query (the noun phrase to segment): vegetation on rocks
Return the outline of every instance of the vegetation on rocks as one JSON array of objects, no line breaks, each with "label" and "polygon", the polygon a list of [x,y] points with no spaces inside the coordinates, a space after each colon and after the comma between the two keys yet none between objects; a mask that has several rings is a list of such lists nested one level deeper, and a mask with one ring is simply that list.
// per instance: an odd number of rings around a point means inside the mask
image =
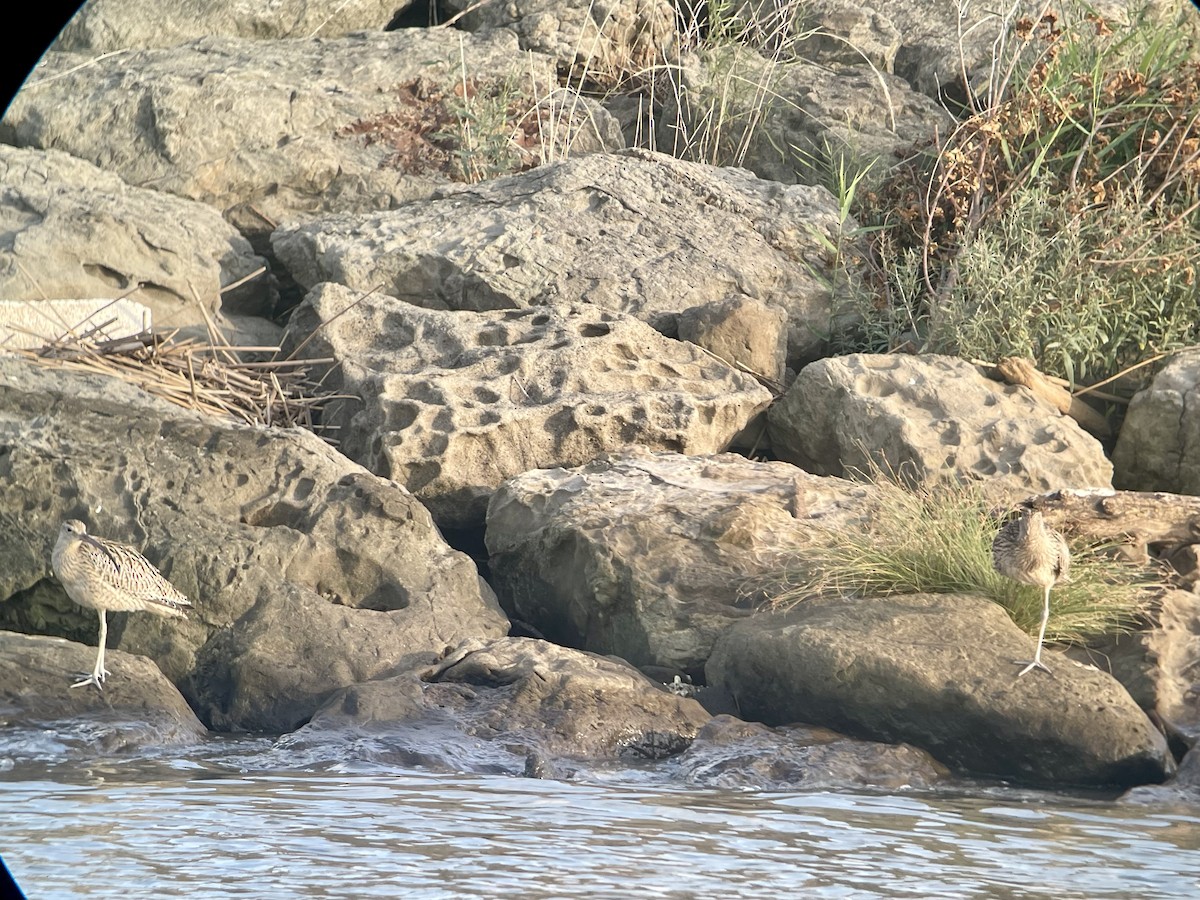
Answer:
[{"label": "vegetation on rocks", "polygon": [[[1147,19],[1116,34],[1095,15],[1068,29],[1049,13],[1038,21],[1022,19],[998,50],[988,80],[970,97],[959,128],[895,168],[875,190],[859,192],[854,213],[870,230],[871,291],[861,291],[853,304],[858,323],[836,334],[838,350],[943,352],[990,360],[1012,355],[1032,357],[1042,370],[1077,383],[1096,383],[1200,341],[1200,291],[1195,260],[1200,256],[1200,68],[1185,32]],[[1124,389],[1129,393],[1141,383],[1135,378]]]},{"label": "vegetation on rocks", "polygon": [[[914,486],[901,477],[875,470],[867,476],[876,489],[865,529],[840,529],[827,540],[817,540],[793,558],[778,588],[768,591],[772,606],[785,609],[816,595],[882,596],[912,593],[965,593],[988,598],[1002,605],[1020,628],[1036,636],[1043,610],[1042,589],[1006,579],[993,568],[991,545],[1005,510],[994,510],[977,488],[941,482]],[[1112,546],[1082,546],[1073,541],[1070,579],[1053,587],[1047,640],[1078,644],[1094,636],[1131,631],[1149,607],[1152,583],[1144,571],[1115,559]]]}]

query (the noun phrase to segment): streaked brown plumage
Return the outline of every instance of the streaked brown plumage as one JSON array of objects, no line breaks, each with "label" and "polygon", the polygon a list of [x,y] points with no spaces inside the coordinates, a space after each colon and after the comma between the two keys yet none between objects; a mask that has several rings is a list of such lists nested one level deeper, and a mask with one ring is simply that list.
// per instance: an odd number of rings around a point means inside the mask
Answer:
[{"label": "streaked brown plumage", "polygon": [[1054,584],[1067,579],[1070,563],[1070,551],[1063,535],[1046,525],[1041,511],[1023,507],[1019,516],[1003,526],[994,539],[992,548],[994,566],[1000,574],[1020,582],[1042,587],[1044,592],[1044,607],[1036,654],[1032,661],[1022,660],[1017,664],[1025,664],[1018,677],[1035,668],[1050,670],[1040,659],[1049,613],[1050,590]]},{"label": "streaked brown plumage", "polygon": [[71,685],[76,687],[94,684],[99,690],[108,672],[103,668],[107,633],[106,611],[147,611],[165,616],[186,617],[186,610],[192,606],[188,599],[166,580],[151,563],[132,547],[89,535],[83,522],[69,519],[62,524],[52,556],[52,569],[73,602],[98,610],[100,625],[97,660],[91,676]]}]

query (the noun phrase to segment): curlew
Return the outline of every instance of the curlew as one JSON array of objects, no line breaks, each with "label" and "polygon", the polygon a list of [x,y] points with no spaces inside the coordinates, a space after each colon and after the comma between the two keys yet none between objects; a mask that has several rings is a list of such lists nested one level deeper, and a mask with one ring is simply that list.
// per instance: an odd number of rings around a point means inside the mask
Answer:
[{"label": "curlew", "polygon": [[1050,608],[1050,592],[1053,585],[1067,578],[1070,562],[1069,548],[1062,534],[1046,525],[1041,511],[1026,507],[1021,510],[1020,516],[1004,525],[993,540],[993,564],[999,573],[1016,581],[1041,587],[1044,593],[1044,606],[1035,659],[1017,661],[1018,665],[1025,664],[1018,677],[1035,668],[1051,671],[1040,659]]},{"label": "curlew", "polygon": [[97,659],[91,675],[75,683],[71,687],[94,685],[102,691],[102,683],[108,674],[104,667],[107,628],[106,611],[150,611],[165,616],[186,618],[186,610],[192,606],[188,599],[164,578],[154,566],[132,547],[89,535],[83,522],[74,519],[63,522],[52,555],[52,569],[68,595],[76,604],[98,610],[100,624]]}]

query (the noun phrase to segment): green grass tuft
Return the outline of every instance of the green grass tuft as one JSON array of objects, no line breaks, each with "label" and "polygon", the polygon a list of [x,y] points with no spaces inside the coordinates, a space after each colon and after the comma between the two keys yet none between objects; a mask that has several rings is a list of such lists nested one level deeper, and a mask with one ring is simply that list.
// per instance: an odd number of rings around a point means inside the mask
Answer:
[{"label": "green grass tuft", "polygon": [[[1036,636],[1042,613],[1042,590],[1004,578],[992,566],[991,543],[1001,523],[980,490],[972,485],[938,483],[909,487],[876,471],[869,477],[877,490],[866,528],[833,529],[793,558],[768,593],[770,607],[786,610],[812,596],[880,596],[915,593],[964,593],[989,598],[1004,607],[1018,626]],[[1147,609],[1154,585],[1143,570],[1113,558],[1104,546],[1087,547],[1073,541],[1070,580],[1053,588],[1047,639],[1054,642],[1083,643],[1091,637],[1132,631]]]}]

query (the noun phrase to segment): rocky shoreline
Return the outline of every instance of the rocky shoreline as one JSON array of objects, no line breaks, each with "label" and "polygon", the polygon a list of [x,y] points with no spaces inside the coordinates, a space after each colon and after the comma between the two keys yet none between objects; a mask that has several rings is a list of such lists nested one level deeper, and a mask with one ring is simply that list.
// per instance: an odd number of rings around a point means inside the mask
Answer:
[{"label": "rocky shoreline", "polygon": [[[928,788],[977,777],[1039,787],[1155,790],[1200,797],[1193,745],[1200,736],[1200,599],[1195,591],[1197,420],[1186,413],[1200,382],[1200,353],[1177,356],[1135,400],[1113,448],[1026,388],[995,380],[967,361],[941,356],[828,356],[827,328],[851,265],[826,251],[846,224],[833,194],[763,167],[717,168],[630,146],[628,112],[588,97],[556,98],[533,168],[465,185],[412,155],[420,117],[443,114],[457,78],[531,78],[547,98],[578,43],[547,37],[544,3],[511,22],[496,4],[447,27],[386,30],[395,5],[341,7],[310,37],[301,25],[234,22],[218,13],[140,33],[135,3],[92,0],[65,31],[0,122],[0,221],[11,236],[0,260],[0,298],[53,315],[53,299],[132,297],[152,312],[156,329],[222,330],[233,344],[270,345],[311,364],[331,394],[321,418],[337,445],[306,429],[247,425],[168,402],[119,378],[0,351],[0,700],[7,728],[67,728],[103,721],[93,745],[116,753],[240,731],[276,734],[289,747],[365,739],[396,759],[444,769],[564,778],[597,765],[649,765],[685,785],[762,788]],[[1033,641],[994,602],[960,593],[810,599],[782,612],[760,607],[748,587],[774,575],[796,551],[871,521],[874,487],[847,477],[878,458],[927,480],[976,478],[1000,511],[1032,497],[1083,537],[1125,536],[1133,566],[1168,558],[1176,570],[1144,629],[1108,645],[1048,654],[1053,675],[1015,676]],[[942,39],[920,29],[943,11],[912,11],[907,30],[823,0],[824,25],[876,48],[899,126],[879,131],[878,83],[833,40],[813,109],[838,97],[846,116],[811,115],[806,141],[837,128],[891,148],[938,127],[945,114],[930,95]],[[110,677],[103,692],[67,688],[94,655],[95,615],[72,604],[50,574],[49,557],[61,521],[137,547],[196,605],[187,622],[110,615]],[[670,4],[618,2],[597,58],[611,71],[678,49]],[[564,4],[563,33],[588,20],[588,4]]]}]

